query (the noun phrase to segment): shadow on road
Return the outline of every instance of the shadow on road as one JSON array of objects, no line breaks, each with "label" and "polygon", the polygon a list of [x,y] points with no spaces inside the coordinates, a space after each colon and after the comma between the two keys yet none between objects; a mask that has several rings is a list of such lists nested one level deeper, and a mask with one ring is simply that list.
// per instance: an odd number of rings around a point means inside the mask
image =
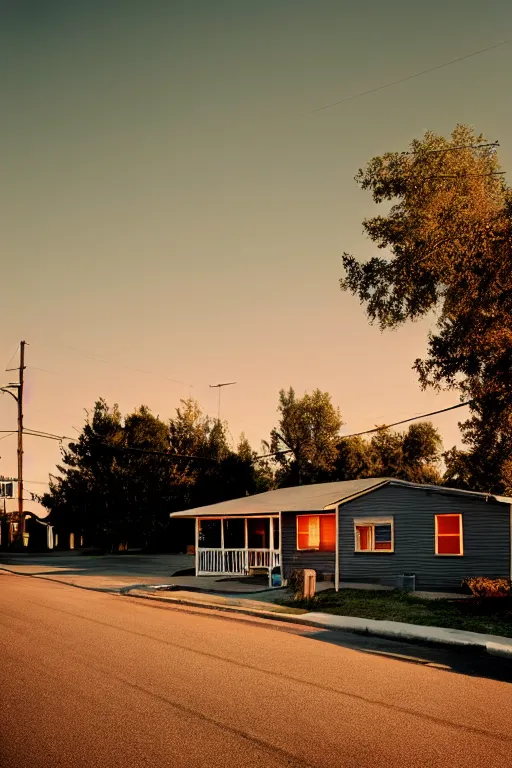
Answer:
[{"label": "shadow on road", "polygon": [[375,656],[379,656],[404,662],[426,666],[448,672],[512,683],[512,659],[501,658],[490,655],[483,650],[458,648],[454,649],[434,647],[418,644],[408,643],[363,635],[352,634],[347,632],[329,630],[319,631],[305,632],[303,636]]}]

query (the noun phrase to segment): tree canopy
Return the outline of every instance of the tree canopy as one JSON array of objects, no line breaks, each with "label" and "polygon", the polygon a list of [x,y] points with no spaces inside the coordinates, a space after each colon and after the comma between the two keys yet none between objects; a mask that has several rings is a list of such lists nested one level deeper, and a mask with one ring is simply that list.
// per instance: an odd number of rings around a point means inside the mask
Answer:
[{"label": "tree canopy", "polygon": [[360,298],[371,322],[377,322],[382,329],[397,327],[408,320],[414,320],[436,311],[436,327],[429,333],[427,357],[414,363],[421,385],[458,390],[462,398],[472,400],[472,417],[461,426],[471,456],[468,467],[488,464],[487,479],[470,471],[473,486],[488,490],[490,475],[495,490],[503,490],[505,466],[511,455],[509,449],[512,430],[512,402],[510,396],[512,380],[512,193],[501,173],[495,146],[466,126],[457,126],[449,139],[429,132],[420,140],[413,141],[406,152],[391,152],[372,159],[355,177],[362,189],[370,191],[376,203],[392,202],[389,213],[369,218],[363,222],[365,233],[386,255],[374,257],[363,263],[346,253],[343,257],[344,275],[340,286]]},{"label": "tree canopy", "polygon": [[268,489],[271,479],[265,466],[260,467],[253,461],[254,453],[243,439],[237,451],[231,450],[227,442],[225,425],[204,415],[195,400],[183,400],[174,417],[167,424],[143,406],[123,418],[117,406],[110,407],[104,400],[97,401],[77,440],[63,449],[59,474],[51,477],[50,490],[40,499],[49,511],[52,524],[70,530],[83,532],[86,541],[108,551],[123,542],[147,548],[159,547],[170,531],[169,512],[237,497]]},{"label": "tree canopy", "polygon": [[343,438],[339,434],[343,424],[339,409],[333,405],[329,393],[317,390],[298,399],[293,388],[280,391],[278,405],[279,423],[271,432],[271,439],[266,445],[268,449],[276,453],[274,460],[277,466],[275,481],[278,486],[283,486],[384,476],[419,482],[441,483],[440,465],[442,442],[439,433],[429,421],[412,424],[403,434],[381,426],[369,440],[359,436]]},{"label": "tree canopy", "polygon": [[288,391],[280,390],[278,403],[279,423],[272,431],[267,447],[273,452],[277,452],[276,461],[278,465],[276,480],[280,486],[315,483],[328,478],[334,468],[337,455],[337,445],[342,422],[339,410],[333,406],[330,395],[317,389],[311,394],[305,394],[299,399],[291,386]]}]

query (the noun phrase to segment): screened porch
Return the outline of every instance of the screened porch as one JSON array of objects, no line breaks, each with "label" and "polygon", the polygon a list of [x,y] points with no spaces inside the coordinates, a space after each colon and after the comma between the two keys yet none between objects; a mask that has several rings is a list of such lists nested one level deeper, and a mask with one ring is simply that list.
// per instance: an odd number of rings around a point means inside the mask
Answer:
[{"label": "screened porch", "polygon": [[230,517],[219,518],[196,518],[196,575],[231,575],[246,576],[256,570],[265,570],[270,574],[272,569],[280,566],[280,533],[278,516],[252,517]]}]

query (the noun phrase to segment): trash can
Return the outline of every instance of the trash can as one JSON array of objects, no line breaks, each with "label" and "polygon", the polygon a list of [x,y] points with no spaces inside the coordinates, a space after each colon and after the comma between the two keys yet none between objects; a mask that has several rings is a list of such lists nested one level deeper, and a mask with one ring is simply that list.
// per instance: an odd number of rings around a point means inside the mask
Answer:
[{"label": "trash can", "polygon": [[415,592],[415,574],[401,574],[398,578],[398,588],[408,592]]},{"label": "trash can", "polygon": [[274,587],[281,587],[282,585],[281,573],[280,568],[279,566],[272,568],[271,575],[271,586]]},{"label": "trash can", "polygon": [[304,569],[304,580],[303,593],[304,599],[313,598],[316,592],[316,571],[312,569]]}]

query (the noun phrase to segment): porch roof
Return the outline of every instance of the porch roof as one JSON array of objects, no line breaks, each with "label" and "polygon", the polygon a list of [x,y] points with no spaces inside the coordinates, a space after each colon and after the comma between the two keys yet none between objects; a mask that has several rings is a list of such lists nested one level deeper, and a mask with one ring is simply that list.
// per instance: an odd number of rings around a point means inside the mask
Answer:
[{"label": "porch roof", "polygon": [[359,480],[334,482],[311,485],[284,488],[183,511],[171,513],[170,517],[198,517],[253,516],[271,514],[276,514],[280,512],[302,512],[319,511],[382,485],[391,482],[386,478],[368,478]]}]

